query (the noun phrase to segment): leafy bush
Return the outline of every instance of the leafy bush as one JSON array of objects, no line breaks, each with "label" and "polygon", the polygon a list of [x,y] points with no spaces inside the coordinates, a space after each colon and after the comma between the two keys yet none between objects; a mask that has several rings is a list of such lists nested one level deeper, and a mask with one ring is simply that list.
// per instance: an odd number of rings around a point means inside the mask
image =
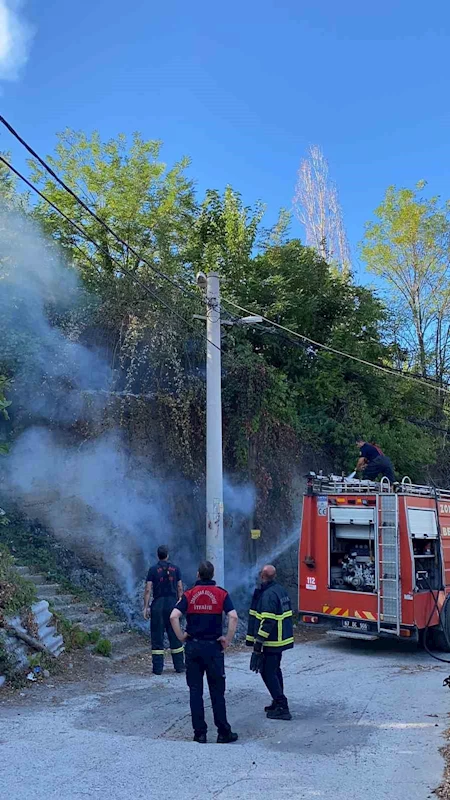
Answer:
[{"label": "leafy bush", "polygon": [[95,654],[101,655],[105,657],[110,657],[112,650],[112,646],[111,642],[107,639],[100,638],[94,650]]},{"label": "leafy bush", "polygon": [[74,625],[67,619],[52,608],[51,609],[55,619],[58,632],[63,636],[64,643],[66,652],[76,649],[80,649],[84,647],[89,643],[88,634],[80,629],[78,626]]}]

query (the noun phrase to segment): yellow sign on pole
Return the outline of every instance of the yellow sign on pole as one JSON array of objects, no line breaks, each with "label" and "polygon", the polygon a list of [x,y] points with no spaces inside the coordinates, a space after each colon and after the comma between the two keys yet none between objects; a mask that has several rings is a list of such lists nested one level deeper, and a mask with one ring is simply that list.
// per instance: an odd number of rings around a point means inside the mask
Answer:
[{"label": "yellow sign on pole", "polygon": [[257,529],[252,529],[251,532],[251,538],[255,540],[260,538],[261,534],[261,530]]}]

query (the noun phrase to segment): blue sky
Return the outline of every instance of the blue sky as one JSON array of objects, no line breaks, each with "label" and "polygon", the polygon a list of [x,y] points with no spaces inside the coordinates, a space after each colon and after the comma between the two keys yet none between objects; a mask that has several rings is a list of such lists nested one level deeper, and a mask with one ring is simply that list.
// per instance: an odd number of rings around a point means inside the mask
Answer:
[{"label": "blue sky", "polygon": [[[13,50],[19,60],[16,79],[2,81],[1,112],[42,154],[52,152],[56,131],[69,127],[89,131],[97,128],[103,137],[139,130],[146,137],[164,140],[163,157],[170,163],[185,154],[192,158],[192,170],[200,195],[207,188],[222,188],[228,183],[241,192],[247,204],[261,198],[267,205],[267,223],[273,222],[280,206],[290,207],[299,162],[311,142],[322,146],[339,189],[353,251],[388,184],[411,185],[421,178],[428,179],[430,191],[449,197],[449,101],[450,3],[440,0],[427,4],[414,0],[379,0],[375,3],[352,0],[230,0],[222,4],[195,0],[192,4],[175,0],[157,4],[144,0],[78,0],[73,4],[52,0],[24,0],[19,20],[34,27],[33,41]],[[0,149],[12,149],[16,165],[23,166],[24,158],[3,129],[0,133]],[[14,0],[0,0],[0,22],[2,9]],[[294,223],[292,233],[302,233]]]}]

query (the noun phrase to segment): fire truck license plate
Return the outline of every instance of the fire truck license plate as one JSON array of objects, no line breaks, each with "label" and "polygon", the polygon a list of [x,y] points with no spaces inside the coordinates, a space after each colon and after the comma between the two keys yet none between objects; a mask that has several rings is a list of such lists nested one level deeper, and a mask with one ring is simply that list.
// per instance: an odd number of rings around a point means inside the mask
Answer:
[{"label": "fire truck license plate", "polygon": [[351,629],[364,631],[368,631],[368,623],[345,619],[342,619],[342,627],[347,629]]}]

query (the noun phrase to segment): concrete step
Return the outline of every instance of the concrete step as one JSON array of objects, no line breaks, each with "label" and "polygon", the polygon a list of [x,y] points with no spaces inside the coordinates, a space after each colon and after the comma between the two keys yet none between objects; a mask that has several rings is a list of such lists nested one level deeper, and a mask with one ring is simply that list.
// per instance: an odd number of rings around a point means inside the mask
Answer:
[{"label": "concrete step", "polygon": [[103,638],[111,639],[111,637],[124,632],[126,629],[126,623],[119,621],[112,622],[108,621],[101,624],[94,625],[94,628],[98,629],[101,633]]},{"label": "concrete step", "polygon": [[73,595],[69,594],[58,594],[55,598],[50,601],[56,612],[63,614],[65,609],[70,609],[79,606],[83,605],[76,600]]},{"label": "concrete step", "polygon": [[62,591],[59,584],[53,583],[47,583],[40,585],[36,585],[36,594],[39,599],[47,599],[59,596]]},{"label": "concrete step", "polygon": [[135,633],[124,631],[124,632],[110,636],[110,640],[113,647],[114,653],[118,653],[125,652],[125,650],[132,649],[138,647],[142,647],[151,653],[151,645],[150,640],[146,640]]},{"label": "concrete step", "polygon": [[122,652],[116,652],[113,650],[111,657],[112,662],[122,662],[129,658],[131,658],[135,656],[139,656],[143,657],[148,656],[150,667],[151,661],[151,652],[149,647],[142,646],[137,644],[136,646],[127,648]]},{"label": "concrete step", "polygon": [[29,567],[25,566],[15,566],[15,570],[22,576],[27,578],[31,575],[31,571]]},{"label": "concrete step", "polygon": [[34,583],[35,585],[39,587],[41,586],[45,586],[49,585],[49,581],[47,577],[45,575],[41,574],[33,574],[29,573],[31,574],[25,576],[26,578],[27,579]]},{"label": "concrete step", "polygon": [[63,616],[70,621],[77,620],[83,620],[88,614],[92,613],[91,607],[89,605],[80,603],[72,603],[58,606],[55,610]]},{"label": "concrete step", "polygon": [[81,620],[77,623],[74,622],[73,624],[78,624],[80,628],[84,630],[90,630],[101,625],[105,625],[110,620],[101,612],[96,612],[90,611],[85,614]]},{"label": "concrete step", "polygon": [[117,622],[112,622],[104,615],[86,615],[86,620],[76,623],[81,629],[86,631],[99,630],[103,638],[109,638],[124,631],[125,623],[119,621]]}]

